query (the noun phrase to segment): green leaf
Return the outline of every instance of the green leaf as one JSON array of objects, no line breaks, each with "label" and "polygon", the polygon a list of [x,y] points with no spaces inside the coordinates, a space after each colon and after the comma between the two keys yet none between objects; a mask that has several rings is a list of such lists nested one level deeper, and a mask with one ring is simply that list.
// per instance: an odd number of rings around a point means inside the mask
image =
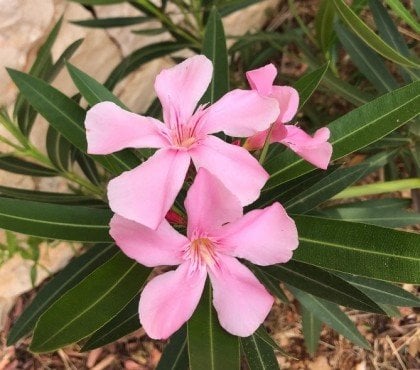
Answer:
[{"label": "green leaf", "polygon": [[69,60],[77,50],[84,40],[85,39],[78,39],[68,46],[59,57],[55,63],[46,71],[45,72],[43,76],[45,81],[51,81],[57,76],[64,66],[67,60]]},{"label": "green leaf", "polygon": [[328,175],[322,177],[322,179],[312,185],[308,185],[305,189],[300,191],[297,195],[284,201],[283,204],[289,213],[305,213],[322,203],[328,200],[364,176],[384,166],[389,160],[395,156],[396,151],[386,152],[377,154],[366,160],[361,164],[353,167],[341,168]]},{"label": "green leaf", "polygon": [[349,274],[336,272],[335,274],[339,276],[363,292],[377,302],[382,304],[389,305],[409,307],[420,307],[420,298],[416,297],[405,290],[393,284],[383,281]]},{"label": "green leaf", "polygon": [[94,349],[116,341],[121,338],[137,330],[141,327],[139,317],[138,309],[140,296],[136,295],[128,304],[107,323],[92,334],[82,348],[81,351],[86,351]]},{"label": "green leaf", "polygon": [[344,23],[370,47],[378,53],[390,60],[398,64],[405,66],[419,68],[419,62],[410,57],[401,54],[386,43],[365,24],[346,4],[343,0],[333,0],[338,14]]},{"label": "green leaf", "polygon": [[404,208],[408,205],[403,203],[402,206],[394,207],[380,207],[381,202],[377,203],[383,199],[378,200],[370,200],[332,207],[324,208],[318,212],[318,215],[329,218],[345,220],[346,221],[363,223],[392,228],[420,224],[420,214],[416,212],[408,211]]},{"label": "green leaf", "polygon": [[317,12],[315,18],[315,23],[316,37],[318,44],[325,55],[328,55],[329,51],[334,35],[334,24],[335,8],[333,3],[329,0],[322,0],[320,4]]},{"label": "green leaf", "polygon": [[46,147],[48,156],[53,164],[58,168],[62,170],[67,170],[69,165],[70,157],[71,144],[59,133],[51,126],[49,126],[47,131],[46,142]]},{"label": "green leaf", "polygon": [[305,345],[308,353],[312,356],[314,355],[317,349],[322,327],[322,321],[318,320],[313,313],[309,310],[305,308],[302,304],[300,308],[302,319],[302,330],[303,332]]},{"label": "green leaf", "polygon": [[349,55],[351,59],[361,72],[381,94],[398,88],[398,84],[388,70],[382,58],[370,48],[365,45],[360,39],[350,32],[343,26],[337,23],[335,27],[338,37]]},{"label": "green leaf", "polygon": [[109,5],[121,3],[125,2],[127,0],[70,0],[70,1],[85,5],[92,5],[90,6],[97,5]]},{"label": "green leaf", "polygon": [[324,322],[340,334],[347,338],[355,344],[363,348],[367,349],[371,348],[369,344],[358,331],[353,323],[340,309],[337,305],[303,292],[298,289],[290,287],[289,289],[300,303],[320,321]]},{"label": "green leaf", "polygon": [[209,87],[201,101],[205,103],[209,102],[213,103],[226,93],[229,89],[229,70],[225,34],[221,18],[216,8],[213,8],[210,13],[205,30],[202,53],[212,61],[213,65],[213,77]]},{"label": "green leaf", "polygon": [[90,196],[75,194],[59,193],[38,191],[0,186],[0,195],[4,197],[14,198],[18,199],[27,200],[38,202],[52,203],[65,204],[80,205],[99,206],[108,206],[103,201],[89,197]]},{"label": "green leaf", "polygon": [[[29,102],[49,123],[53,127],[69,141],[73,145],[80,150],[85,153],[87,147],[85,130],[83,124],[85,117],[85,111],[74,101],[56,89],[39,79],[15,70],[8,69],[9,74],[23,95],[27,98]],[[115,154],[111,154],[107,156],[95,156],[96,160],[111,171],[117,173],[130,169],[137,165],[139,161],[134,154],[127,152],[122,152]]]},{"label": "green leaf", "polygon": [[106,28],[121,27],[125,27],[133,25],[147,22],[151,20],[151,18],[146,16],[139,16],[135,17],[121,17],[103,18],[82,20],[72,21],[70,23],[84,27],[97,28]]},{"label": "green leaf", "polygon": [[92,106],[98,103],[105,101],[110,101],[116,104],[122,108],[127,110],[127,107],[111,92],[105,87],[94,79],[82,71],[71,64],[67,62],[67,68],[72,79],[77,88],[82,95],[86,100],[90,106]]},{"label": "green leaf", "polygon": [[318,68],[313,71],[306,74],[300,78],[294,85],[295,88],[298,92],[300,101],[299,105],[299,109],[301,109],[317,88],[319,84],[323,78],[329,66],[329,62],[324,65]]},{"label": "green leaf", "polygon": [[274,352],[273,348],[263,340],[255,333],[248,337],[244,337],[240,338],[241,345],[250,369],[255,370],[273,370],[280,369],[277,359]]},{"label": "green leaf", "polygon": [[112,71],[104,84],[109,90],[113,90],[117,83],[132,72],[138,69],[141,65],[158,58],[183,49],[189,46],[189,44],[167,41],[148,45],[136,50],[124,58]]},{"label": "green leaf", "polygon": [[420,32],[420,25],[416,20],[411,14],[399,0],[386,0],[387,3],[401,19],[407,23],[412,29],[418,33]]},{"label": "green leaf", "polygon": [[[333,146],[332,160],[341,158],[378,140],[402,125],[417,115],[420,102],[420,81],[416,81],[406,86],[386,94],[344,115],[328,125],[331,132],[330,142]],[[267,162],[266,167],[271,176],[264,190],[266,191],[275,187],[282,183],[311,171],[313,167],[300,158],[290,150],[284,152],[281,156],[274,158]]]},{"label": "green leaf", "polygon": [[161,27],[159,28],[147,28],[135,30],[130,31],[135,34],[142,35],[159,35],[169,31],[165,28]]},{"label": "green leaf", "polygon": [[33,330],[36,322],[42,313],[53,304],[53,302],[61,296],[67,291],[81,281],[93,271],[104,263],[117,253],[119,249],[112,244],[98,244],[79,257],[75,258],[61,271],[38,292],[34,299],[19,317],[13,326],[7,339],[7,344],[10,345],[14,344],[23,337]]},{"label": "green leaf", "polygon": [[286,303],[290,303],[285,293],[284,292],[281,288],[279,282],[279,280],[272,277],[272,276],[267,274],[263,271],[261,267],[258,267],[254,265],[252,268],[253,271],[258,278],[270,292],[282,301]]},{"label": "green leaf", "polygon": [[337,279],[336,275],[328,271],[312,265],[292,260],[285,264],[280,264],[272,266],[261,267],[262,271],[278,281],[284,282],[311,294],[338,304],[344,306],[366,311],[380,313],[384,313],[370,297],[358,290],[341,278]]},{"label": "green leaf", "polygon": [[37,353],[44,352],[49,352],[82,339],[100,328],[118,314],[137,293],[145,282],[150,273],[150,269],[142,266],[130,259],[119,251],[114,257],[98,268],[77,285],[60,297],[48,310],[43,313],[36,324],[30,350]]},{"label": "green leaf", "polygon": [[[29,72],[29,74],[36,77],[40,77],[51,60],[51,49],[56,39],[64,18],[61,17],[57,22],[49,34],[46,40],[39,49],[37,56]],[[28,135],[30,131],[36,115],[35,111],[26,103],[24,95],[23,96],[20,92],[17,97],[14,109],[14,116],[17,118],[20,129],[26,135]]]},{"label": "green leaf", "polygon": [[318,205],[329,199],[361,178],[365,173],[367,166],[361,165],[346,168],[342,168],[325,177],[320,181],[305,190],[300,194],[290,199],[283,204],[289,213],[305,213],[316,207]]},{"label": "green leaf", "polygon": [[[387,9],[383,6],[381,1],[377,0],[369,0],[369,5],[380,37],[388,44],[400,52],[400,54],[407,56],[411,55],[410,51],[403,36],[399,31],[393,19],[388,13]],[[400,68],[400,72],[406,82],[417,81],[420,77],[417,70],[413,69],[409,69],[405,67]]]},{"label": "green leaf", "polygon": [[211,370],[240,369],[240,356],[239,341],[237,337],[233,336],[222,329],[219,323],[214,309],[212,305],[212,293],[209,282],[207,281],[201,300],[193,315],[187,324],[188,336],[188,350],[190,370],[194,370],[211,369]]},{"label": "green leaf", "polygon": [[420,242],[420,235],[375,226],[308,216],[294,216],[299,235],[300,244],[293,256],[295,260],[325,268],[383,280],[416,284],[420,282],[419,270],[420,272],[420,250],[418,246]]},{"label": "green leaf", "polygon": [[161,358],[155,370],[185,370],[189,368],[188,358],[187,339],[187,329],[185,324],[184,326],[171,336],[168,343],[165,347]]},{"label": "green leaf", "polygon": [[100,185],[101,183],[101,178],[96,165],[92,158],[78,150],[76,150],[75,157],[76,160],[78,164],[82,171],[85,175],[92,183],[96,185]]},{"label": "green leaf", "polygon": [[379,0],[369,0],[369,5],[377,28],[380,36],[383,40],[397,50],[403,55],[408,56],[410,55],[410,51],[402,35],[398,30],[398,29],[390,15],[388,13],[386,9]]},{"label": "green leaf", "polygon": [[29,176],[36,177],[49,177],[58,176],[57,172],[49,168],[30,162],[24,160],[10,155],[0,156],[0,169],[6,171],[13,173]]},{"label": "green leaf", "polygon": [[107,242],[112,240],[108,232],[109,228],[108,224],[111,217],[111,213],[108,209],[92,208],[81,206],[74,206],[57,204],[53,204],[6,198],[0,197],[0,227],[9,230],[25,234],[46,238],[65,240],[92,242]]},{"label": "green leaf", "polygon": [[224,17],[232,13],[254,4],[258,3],[261,0],[232,0],[230,1],[225,1],[225,6],[223,3],[218,7],[221,16]]}]

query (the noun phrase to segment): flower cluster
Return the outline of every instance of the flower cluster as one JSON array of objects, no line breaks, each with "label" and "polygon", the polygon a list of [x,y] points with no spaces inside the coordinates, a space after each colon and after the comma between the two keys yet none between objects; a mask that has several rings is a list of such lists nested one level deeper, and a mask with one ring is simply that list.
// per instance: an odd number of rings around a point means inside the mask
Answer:
[{"label": "flower cluster", "polygon": [[[140,320],[147,334],[154,339],[166,339],[190,318],[198,304],[208,275],[213,288],[213,302],[221,325],[230,333],[240,336],[250,336],[264,320],[272,306],[273,298],[248,268],[235,258],[242,258],[261,266],[287,262],[298,244],[297,230],[293,221],[279,203],[243,214],[243,207],[255,201],[269,176],[250,151],[262,148],[267,140],[284,144],[311,163],[321,168],[327,167],[332,152],[327,128],[319,129],[312,138],[298,127],[289,124],[298,109],[299,99],[295,89],[285,86],[272,86],[277,70],[271,65],[246,73],[252,90],[234,89],[211,105],[198,105],[212,78],[213,65],[205,56],[199,55],[188,59],[176,66],[162,71],[156,78],[155,90],[162,105],[164,123],[152,118],[131,113],[110,102],[99,103],[88,111],[85,123],[87,131],[88,152],[92,154],[108,154],[126,148],[153,148],[158,150],[151,157],[137,167],[111,180],[108,186],[108,196],[111,209],[115,212],[110,224],[110,234],[124,253],[144,265],[152,267],[165,265],[178,267],[151,280],[142,291],[139,306]],[[192,161],[196,171],[195,179],[189,189],[184,203],[187,216],[186,236],[175,230],[165,218],[183,185]],[[229,144],[213,134],[221,131],[235,138],[247,138],[243,146]]]}]

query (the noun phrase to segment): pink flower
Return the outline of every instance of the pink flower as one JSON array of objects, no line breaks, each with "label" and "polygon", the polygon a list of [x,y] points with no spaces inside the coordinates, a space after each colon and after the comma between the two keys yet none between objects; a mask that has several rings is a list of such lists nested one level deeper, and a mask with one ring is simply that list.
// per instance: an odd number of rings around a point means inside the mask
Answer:
[{"label": "pink flower", "polygon": [[258,328],[269,312],[274,299],[248,268],[239,262],[235,257],[246,259],[257,265],[269,265],[288,261],[292,256],[292,252],[298,245],[297,231],[294,222],[278,202],[266,208],[252,211],[244,215],[239,200],[215,177],[205,169],[201,168],[188,192],[185,202],[185,206],[188,217],[187,236],[181,235],[164,220],[156,230],[115,215],[111,221],[110,234],[125,254],[146,266],[179,265],[177,269],[155,277],[144,288],[140,298],[139,309],[140,320],[147,334],[154,339],[166,339],[186,322],[192,315],[199,302],[208,273],[213,289],[213,301],[221,326],[231,333],[240,336],[249,336]]},{"label": "pink flower", "polygon": [[[287,86],[282,86],[272,85],[277,73],[276,68],[272,63],[263,67],[246,73],[248,81],[253,90],[258,91],[262,96],[273,97],[278,101],[280,108],[280,114],[277,118],[270,134],[270,143],[277,142],[284,144],[307,161],[320,168],[326,169],[330,160],[332,153],[332,146],[328,141],[330,134],[329,129],[325,127],[316,131],[313,137],[312,137],[299,128],[293,125],[286,125],[284,124],[292,120],[296,113],[299,105],[299,97],[297,92],[294,88]],[[245,147],[251,150],[259,149],[263,147],[269,130],[258,133],[247,140]]]},{"label": "pink flower", "polygon": [[255,158],[244,148],[229,144],[211,134],[222,131],[231,136],[246,137],[268,128],[279,114],[278,104],[275,99],[262,96],[255,91],[237,89],[228,93],[209,107],[199,106],[196,110],[196,105],[206,90],[212,78],[213,68],[211,63],[205,56],[199,55],[188,59],[176,66],[162,71],[157,77],[155,83],[155,90],[162,104],[164,124],[154,118],[141,116],[124,110],[110,102],[99,103],[88,111],[85,122],[87,132],[88,152],[92,154],[108,154],[126,148],[158,148],[157,152],[141,165],[114,178],[108,185],[108,196],[111,209],[126,218],[156,229],[173,203],[183,184],[191,159],[197,169],[201,167],[205,168],[219,179],[225,186],[236,194],[243,205],[249,204],[258,198],[262,187],[268,179],[268,175]]}]

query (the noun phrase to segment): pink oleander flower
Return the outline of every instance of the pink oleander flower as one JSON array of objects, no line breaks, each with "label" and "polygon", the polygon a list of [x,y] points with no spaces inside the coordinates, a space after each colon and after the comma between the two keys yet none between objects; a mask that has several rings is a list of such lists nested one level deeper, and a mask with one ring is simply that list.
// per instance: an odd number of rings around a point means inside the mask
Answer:
[{"label": "pink oleander flower", "polygon": [[[312,137],[299,128],[293,125],[286,125],[285,123],[290,122],[297,112],[299,104],[299,97],[297,92],[294,88],[287,86],[282,86],[272,85],[277,74],[277,70],[273,64],[270,64],[255,70],[249,71],[246,74],[248,81],[253,90],[258,91],[261,95],[274,98],[278,101],[280,108],[280,113],[275,122],[270,135],[270,143],[277,142],[286,145],[297,154],[315,166],[326,170],[332,154],[332,145],[327,141],[330,137],[330,133],[329,129],[325,127],[316,131],[313,137]],[[246,141],[245,147],[250,150],[255,150],[263,147],[269,131],[268,129],[253,136]]]},{"label": "pink oleander flower", "polygon": [[298,245],[297,231],[294,222],[279,203],[275,203],[263,209],[254,210],[244,215],[238,198],[227,189],[218,179],[205,169],[200,168],[194,182],[187,193],[185,204],[188,219],[187,236],[180,234],[164,220],[155,230],[115,214],[110,223],[110,234],[124,253],[141,264],[152,267],[163,265],[179,265],[177,269],[162,274],[154,278],[146,285],[141,294],[139,306],[140,321],[147,334],[153,339],[166,339],[183,325],[192,315],[198,304],[204,288],[207,275],[209,275],[213,291],[213,302],[221,326],[232,334],[240,336],[249,336],[258,328],[269,312],[273,303],[273,298],[248,268],[239,262],[236,258],[246,259],[257,265],[268,265],[286,262],[292,257],[292,252]]},{"label": "pink oleander flower", "polygon": [[134,169],[124,173],[110,181],[108,188],[108,196],[111,209],[125,218],[141,223],[152,228],[156,228],[169,210],[183,184],[191,159],[196,168],[205,168],[219,179],[225,186],[236,194],[243,205],[250,204],[258,198],[262,187],[268,179],[268,175],[255,158],[244,148],[229,144],[212,134],[222,131],[231,136],[248,137],[268,128],[279,114],[278,102],[274,99],[262,96],[255,91],[237,89],[229,92],[211,106],[196,106],[211,81],[213,70],[212,63],[203,55],[192,57],[173,67],[162,71],[155,80],[155,90],[163,108],[163,123],[151,117],[146,117],[126,111],[111,102],[103,102],[96,105],[88,111],[85,122],[87,132],[88,154],[109,154],[125,148],[157,148],[156,153],[143,163]]}]

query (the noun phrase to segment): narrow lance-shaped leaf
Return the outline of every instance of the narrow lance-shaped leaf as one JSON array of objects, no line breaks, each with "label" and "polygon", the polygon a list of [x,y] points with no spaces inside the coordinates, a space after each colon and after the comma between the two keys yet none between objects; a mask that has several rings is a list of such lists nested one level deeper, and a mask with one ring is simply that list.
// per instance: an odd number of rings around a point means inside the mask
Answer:
[{"label": "narrow lance-shaped leaf", "polygon": [[90,249],[82,255],[73,259],[70,263],[42,288],[37,294],[34,299],[19,317],[13,326],[8,337],[7,342],[8,346],[13,344],[33,330],[36,322],[42,313],[49,307],[63,294],[81,281],[93,271],[111,258],[118,252],[118,248],[111,244],[98,244]]},{"label": "narrow lance-shaped leaf", "polygon": [[[36,58],[29,72],[30,75],[39,77],[45,69],[51,58],[51,49],[56,39],[62,24],[63,18],[60,18],[49,34],[46,40],[39,50]],[[24,134],[29,134],[31,127],[36,115],[32,108],[25,102],[25,98],[20,92],[17,97],[14,109],[14,115],[17,119],[20,128]]]},{"label": "narrow lance-shaped leaf", "polygon": [[294,84],[294,88],[298,91],[299,95],[299,109],[301,109],[317,88],[324,76],[329,66],[329,62],[324,65],[318,68],[313,71],[308,73],[303,76]]},{"label": "narrow lance-shaped leaf", "polygon": [[371,49],[364,44],[360,39],[349,31],[343,26],[337,23],[335,27],[338,37],[352,60],[361,72],[373,85],[381,94],[399,88],[397,83],[386,67],[382,58]]},{"label": "narrow lance-shaped leaf", "polygon": [[388,305],[412,307],[420,307],[420,299],[402,288],[384,281],[373,279],[350,274],[335,272],[335,274],[339,276],[362,291],[367,295],[377,302]]},{"label": "narrow lance-shaped leaf", "polygon": [[328,55],[330,46],[334,36],[334,30],[333,26],[334,24],[335,8],[333,3],[329,0],[322,0],[319,6],[319,9],[316,15],[315,20],[316,37],[319,45],[324,54],[324,55]]},{"label": "narrow lance-shaped leaf", "polygon": [[274,352],[273,348],[263,340],[255,333],[250,336],[242,338],[240,340],[241,344],[245,357],[250,369],[255,370],[275,370],[280,369],[277,359]]},{"label": "narrow lance-shaped leaf", "polygon": [[393,207],[387,208],[377,208],[378,204],[376,199],[372,201],[369,201],[358,202],[342,206],[337,206],[325,208],[318,211],[317,215],[324,217],[343,220],[352,222],[356,222],[380,226],[393,228],[419,224],[420,222],[420,213],[406,210],[407,204],[403,204],[397,208]]},{"label": "narrow lance-shaped leaf", "polygon": [[116,341],[121,338],[137,330],[141,327],[139,319],[138,307],[139,303],[139,295],[136,295],[121,311],[102,327],[93,333],[82,347],[81,351],[86,351],[94,349]]},{"label": "narrow lance-shaped leaf", "polygon": [[187,324],[188,336],[188,347],[190,370],[199,370],[203,369],[220,370],[230,369],[234,370],[240,368],[240,355],[239,342],[238,338],[228,333],[220,326],[214,309],[212,305],[212,292],[209,282],[207,281],[201,300],[193,315]]},{"label": "narrow lance-shaped leaf", "polygon": [[332,0],[336,7],[337,13],[346,25],[354,31],[368,46],[386,58],[398,64],[405,66],[419,68],[420,66],[418,61],[408,56],[404,56],[386,43],[363,22],[346,4],[343,0]]},{"label": "narrow lance-shaped leaf", "polygon": [[183,370],[188,369],[189,364],[188,359],[188,348],[187,329],[185,325],[169,338],[169,343],[165,347],[161,358],[157,366],[156,370]]},{"label": "narrow lance-shaped leaf", "polygon": [[46,147],[48,156],[53,164],[58,168],[64,171],[68,169],[70,158],[70,154],[71,146],[69,142],[59,133],[51,126],[49,126],[47,131],[46,142]]},{"label": "narrow lance-shaped leaf", "polygon": [[294,253],[293,259],[325,268],[383,280],[416,284],[420,282],[419,270],[420,272],[420,250],[418,246],[420,242],[420,235],[375,226],[308,216],[294,216],[299,233],[300,246]]},{"label": "narrow lance-shaped leaf", "polygon": [[303,332],[305,345],[309,354],[314,355],[317,349],[322,327],[322,322],[309,310],[303,305],[301,305],[300,309],[302,320],[302,330]]},{"label": "narrow lance-shaped leaf", "polygon": [[341,168],[324,177],[319,181],[314,184],[309,186],[297,195],[287,200],[285,200],[283,204],[289,213],[306,213],[318,205],[328,200],[361,178],[385,165],[396,155],[396,151],[391,152],[385,152],[377,154],[366,160],[362,164],[355,166],[345,168]]},{"label": "narrow lance-shaped leaf", "polygon": [[[380,0],[369,0],[369,6],[373,16],[379,35],[385,42],[391,46],[401,54],[407,56],[411,55],[410,51],[403,36],[399,31],[393,19],[389,14],[387,10]],[[414,81],[420,78],[419,71],[418,69],[407,69],[407,67],[401,67],[400,72],[405,81],[408,82]]]},{"label": "narrow lance-shaped leaf", "polygon": [[110,101],[118,105],[123,109],[127,109],[125,105],[111,92],[107,88],[85,73],[71,64],[67,62],[67,68],[72,79],[77,88],[82,95],[91,106],[104,101]]},{"label": "narrow lance-shaped leaf", "polygon": [[0,157],[0,169],[6,171],[13,173],[29,176],[36,177],[49,177],[58,175],[58,173],[52,169],[45,167],[35,163],[29,162],[20,158],[8,155],[4,155]]},{"label": "narrow lance-shaped leaf", "polygon": [[358,331],[353,323],[340,309],[337,305],[303,292],[296,288],[289,287],[289,289],[300,303],[319,320],[325,323],[339,333],[344,336],[357,345],[368,350],[370,348],[369,344]]},{"label": "narrow lance-shaped leaf", "polygon": [[126,27],[147,22],[151,20],[151,18],[146,16],[139,16],[135,17],[120,17],[104,18],[81,20],[71,21],[72,24],[78,25],[83,27],[98,28]]},{"label": "narrow lance-shaped leaf", "polygon": [[137,293],[145,282],[150,273],[150,269],[142,266],[130,259],[119,251],[114,257],[93,272],[76,286],[62,296],[46,311],[40,317],[34,330],[34,334],[30,349],[34,352],[49,352],[82,339],[100,328],[118,314]]},{"label": "narrow lance-shaped leaf", "polygon": [[101,178],[94,160],[92,158],[78,150],[75,150],[75,159],[80,168],[85,175],[92,183],[96,185],[100,185],[101,183]]},{"label": "narrow lance-shaped leaf", "polygon": [[281,281],[314,295],[338,304],[362,310],[379,313],[383,313],[380,307],[367,295],[361,292],[349,283],[330,272],[321,268],[308,264],[292,260],[285,264],[281,264],[263,267],[264,273],[280,282]]},{"label": "narrow lance-shaped leaf", "polygon": [[0,195],[4,197],[13,198],[38,202],[52,203],[65,204],[82,205],[97,206],[107,207],[107,204],[100,200],[96,199],[86,195],[72,194],[64,193],[46,192],[33,190],[14,188],[10,187],[0,186]]},{"label": "narrow lance-shaped leaf", "polygon": [[[18,87],[21,92],[28,100],[31,105],[61,134],[73,145],[80,150],[85,153],[87,146],[85,130],[83,126],[85,115],[85,111],[74,101],[56,89],[39,79],[18,71],[9,69],[8,71],[12,79]],[[121,152],[116,154],[111,154],[107,156],[94,156],[95,160],[102,164],[111,171],[116,173],[128,170],[137,165],[139,161],[134,154],[127,152]]]},{"label": "narrow lance-shaped leaf", "polygon": [[419,32],[420,32],[420,24],[411,14],[399,0],[386,0],[387,3],[401,19],[405,21],[414,31]]},{"label": "narrow lance-shaped leaf", "polygon": [[92,208],[81,206],[75,206],[35,202],[26,200],[11,199],[0,197],[0,228],[38,237],[74,241],[97,242],[107,242],[111,241],[108,231],[111,214],[108,209]]},{"label": "narrow lance-shaped leaf", "polygon": [[[380,139],[417,115],[420,102],[420,81],[416,81],[406,86],[386,94],[346,114],[328,125],[331,132],[331,137],[329,141],[333,144],[333,150],[332,159],[335,160],[364,147]],[[280,184],[313,170],[313,166],[307,163],[302,159],[297,157],[292,151],[288,150],[278,157],[272,159],[266,164],[266,168],[271,175],[271,177],[266,186],[265,191],[274,188]]]},{"label": "narrow lance-shaped leaf", "polygon": [[229,90],[229,69],[225,35],[223,25],[219,14],[216,8],[213,8],[209,16],[206,26],[203,44],[203,54],[207,56],[213,63],[213,77],[209,87],[202,99],[204,103],[208,102],[212,103],[217,100]]},{"label": "narrow lance-shaped leaf", "polygon": [[183,49],[189,46],[188,44],[183,44],[176,42],[166,41],[148,45],[136,50],[124,58],[112,71],[104,84],[109,90],[113,90],[117,83],[132,72],[139,68],[142,65],[157,58],[164,56]]}]

